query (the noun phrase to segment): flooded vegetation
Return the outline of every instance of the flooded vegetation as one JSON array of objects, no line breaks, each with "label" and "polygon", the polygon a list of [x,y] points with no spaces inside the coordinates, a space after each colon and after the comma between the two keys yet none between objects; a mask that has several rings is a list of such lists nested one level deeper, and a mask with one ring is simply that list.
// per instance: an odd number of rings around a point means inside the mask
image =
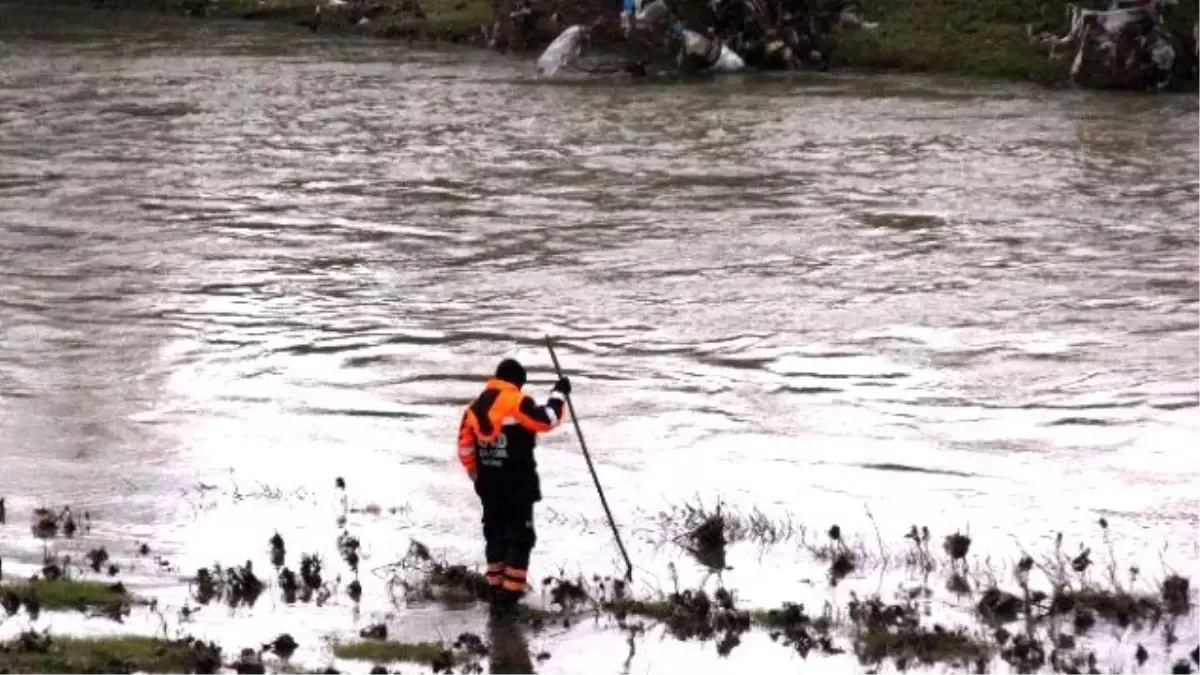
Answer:
[{"label": "flooded vegetation", "polygon": [[110,583],[88,580],[68,579],[60,578],[47,578],[5,583],[0,587],[0,592],[5,610],[12,615],[23,605],[28,614],[36,616],[41,608],[59,609],[99,610],[108,613],[119,613],[131,604],[132,598],[120,582]]},{"label": "flooded vegetation", "polygon": [[[632,645],[655,632],[678,642],[709,645],[715,658],[730,659],[748,635],[765,635],[783,654],[793,653],[806,660],[851,655],[862,668],[901,670],[938,665],[971,671],[1088,672],[1150,661],[1178,672],[1192,672],[1179,651],[1181,636],[1193,643],[1200,634],[1191,579],[1168,569],[1152,580],[1116,558],[1106,518],[1095,528],[1108,553],[1094,561],[1090,546],[1068,554],[1063,535],[1056,535],[1052,550],[1035,555],[1018,547],[1005,562],[969,556],[973,539],[957,531],[944,537],[940,552],[930,547],[931,529],[913,525],[897,549],[851,544],[836,523],[816,540],[792,517],[773,519],[758,510],[745,515],[717,501],[710,508],[701,502],[680,504],[660,515],[663,537],[709,570],[694,588],[682,587],[671,563],[672,588],[655,591],[631,588],[624,579],[598,575],[545,576],[534,597],[512,615],[490,617],[483,632],[462,631],[456,639],[409,640],[402,621],[399,635],[393,635],[388,620],[366,625],[353,634],[323,632],[327,664],[369,664],[372,673],[403,664],[417,664],[438,672],[484,672],[501,652],[515,649],[533,664],[521,632],[543,637],[537,661],[552,659],[555,642],[574,631],[596,639],[607,633],[625,635]],[[256,577],[253,557],[236,566],[201,568],[189,582],[191,601],[180,610],[173,632],[157,598],[137,599],[121,584],[56,574],[52,580],[33,576],[0,584],[7,621],[28,624],[2,645],[8,672],[322,672],[319,660],[293,661],[301,644],[286,632],[257,647],[221,644],[193,636],[187,626],[192,615],[216,601],[251,612],[262,594],[299,609],[295,575],[283,567],[276,581]],[[485,606],[489,595],[486,579],[471,564],[447,562],[415,538],[402,559],[373,569],[393,609],[424,607],[451,614]],[[756,547],[760,553],[790,543],[803,551],[810,565],[828,566],[819,605],[782,599],[775,606],[747,604],[737,589],[720,582],[727,547]],[[92,619],[124,623],[136,604],[140,613],[160,618],[158,634],[81,637],[32,628],[48,612],[85,612]],[[341,581],[323,582],[315,553],[301,562],[305,602],[329,603]],[[345,534],[354,521],[339,515],[329,534],[334,550],[358,550],[364,543]],[[880,579],[875,591],[838,593],[838,586],[855,573]],[[284,541],[279,524],[260,555],[279,569]],[[342,610],[358,615],[362,589],[357,576],[345,585],[351,603]],[[351,556],[344,569],[357,575],[359,559]],[[884,591],[885,579],[897,585]]]},{"label": "flooded vegetation", "polygon": [[[538,672],[751,671],[1192,672],[1197,666],[1195,446],[1197,392],[1197,108],[1194,98],[1128,96],[894,76],[736,76],[658,85],[538,81],[525,60],[466,50],[428,50],[281,25],[79,13],[77,23],[51,24],[0,6],[0,561],[0,669],[12,672]],[[489,612],[478,500],[453,456],[457,416],[501,356],[515,355],[530,368],[529,389],[542,397],[555,378],[541,338],[553,334],[598,476],[634,568],[631,581],[572,430],[547,434],[537,449],[542,488],[528,594],[509,617]]]},{"label": "flooded vegetation", "polygon": [[3,667],[9,673],[115,673],[144,672],[175,673],[215,673],[221,671],[220,650],[214,645],[191,640],[172,641],[143,636],[129,636],[94,638],[78,638],[55,636],[45,633],[26,632],[0,649],[4,658]]},{"label": "flooded vegetation", "polygon": [[383,641],[366,641],[354,643],[336,644],[333,651],[340,658],[367,661],[377,664],[385,664],[399,662],[424,664],[430,666],[434,672],[444,671],[453,672],[455,666],[462,660],[460,655],[451,649],[452,645],[441,643],[418,642],[410,643]]}]

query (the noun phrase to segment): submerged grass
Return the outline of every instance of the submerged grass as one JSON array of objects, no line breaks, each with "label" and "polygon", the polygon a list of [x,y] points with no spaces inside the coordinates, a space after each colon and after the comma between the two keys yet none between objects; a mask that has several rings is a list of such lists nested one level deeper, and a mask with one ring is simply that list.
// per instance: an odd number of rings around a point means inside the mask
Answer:
[{"label": "submerged grass", "polygon": [[888,603],[878,598],[851,602],[848,609],[849,622],[831,614],[828,608],[820,615],[809,615],[802,604],[786,603],[776,609],[736,609],[732,592],[719,588],[711,598],[702,590],[689,590],[656,600],[626,599],[605,603],[604,609],[623,621],[627,616],[637,616],[664,624],[670,634],[680,640],[717,638],[718,653],[725,655],[737,644],[736,637],[752,628],[764,629],[772,639],[794,649],[805,658],[814,649],[825,655],[845,652],[834,643],[839,634],[848,634],[855,653],[863,664],[878,664],[889,658],[901,665],[913,660],[928,664],[939,662],[963,664],[985,659],[999,649],[984,635],[974,635],[963,629],[948,629],[938,625],[926,628],[921,621],[921,611],[917,603]]},{"label": "submerged grass", "polygon": [[61,610],[84,610],[93,609],[107,612],[116,611],[138,601],[135,597],[127,591],[123,584],[75,579],[34,579],[0,584],[0,598],[4,598],[6,610],[14,601],[25,604],[27,608],[35,606],[40,609]]},{"label": "submerged grass", "polygon": [[856,635],[855,643],[856,655],[865,663],[881,663],[891,658],[900,670],[905,670],[910,662],[918,662],[927,665],[938,663],[952,663],[960,666],[987,660],[996,650],[985,638],[971,636],[967,631],[961,629],[949,630],[937,624],[932,630],[916,629],[891,630],[885,629],[875,629],[865,630]]},{"label": "submerged grass", "polygon": [[[895,565],[909,578],[890,602],[877,595],[861,600],[853,594],[844,611],[828,604],[821,616],[808,616],[802,606],[786,603],[778,609],[748,611],[751,623],[804,653],[815,647],[831,653],[838,649],[826,639],[836,633],[849,637],[854,652],[862,664],[876,666],[889,659],[901,670],[914,663],[945,663],[980,671],[995,656],[1024,672],[1038,667],[1048,658],[1066,659],[1076,637],[1103,623],[1119,629],[1162,629],[1165,644],[1173,643],[1176,620],[1193,612],[1189,579],[1172,572],[1155,584],[1138,583],[1138,569],[1131,568],[1128,582],[1119,581],[1107,521],[1099,520],[1109,557],[1107,575],[1095,577],[1090,549],[1081,546],[1079,554],[1065,555],[1060,534],[1052,553],[1036,563],[1026,552],[1010,570],[1016,587],[1006,590],[992,559],[967,561],[973,542],[971,535],[956,531],[942,538],[939,552],[932,544],[936,540],[929,528],[913,525],[903,538],[908,542],[898,553],[887,548],[881,534],[875,531],[876,548],[869,547],[861,537],[848,544],[840,526],[834,525],[822,536],[812,536],[788,516],[769,517],[757,511],[747,516],[718,504],[710,509],[698,501],[660,514],[660,524],[667,538],[692,553],[699,534],[724,546],[747,544],[763,547],[793,544],[816,561],[828,564],[831,587],[852,574]],[[933,592],[929,577],[940,570],[945,572],[944,586],[959,599],[970,597],[980,623],[974,627],[930,625],[925,618]],[[627,599],[607,605],[612,610],[670,624],[678,620],[682,609],[674,594],[657,600]],[[1030,588],[1029,573],[1036,567],[1045,575],[1044,589]],[[1024,621],[1024,632],[1014,637],[1003,625]],[[1095,654],[1070,652],[1070,659],[1095,662]],[[1071,663],[1061,662],[1063,672],[1071,672]],[[1074,634],[1063,634],[1063,626],[1073,627]]]},{"label": "submerged grass", "polygon": [[400,662],[407,662],[431,665],[438,663],[456,664],[461,660],[446,644],[431,642],[407,642],[366,640],[360,642],[340,643],[333,645],[333,652],[338,658],[369,661],[377,663]]},{"label": "submerged grass", "polygon": [[435,642],[412,642],[390,641],[369,638],[364,641],[334,644],[333,651],[338,658],[367,661],[376,664],[374,672],[384,670],[381,664],[395,662],[415,663],[429,665],[434,672],[452,673],[455,667],[462,666],[462,672],[482,672],[477,659],[491,653],[491,648],[477,635],[468,632],[460,635],[453,643]]},{"label": "submerged grass", "polygon": [[449,605],[459,605],[476,601],[486,601],[490,596],[490,587],[485,576],[465,565],[451,563],[442,559],[435,559],[426,544],[413,540],[405,556],[399,562],[379,568],[387,578],[387,588],[395,605],[437,600]]},{"label": "submerged grass", "polygon": [[[544,576],[537,590],[548,603],[544,608],[522,604],[512,624],[523,624],[535,630],[556,620],[566,629],[582,617],[608,620],[632,637],[654,623],[673,639],[712,642],[719,657],[731,654],[747,631],[759,630],[799,655],[852,653],[861,664],[875,670],[890,664],[901,671],[915,664],[940,664],[982,671],[998,657],[1023,673],[1036,670],[1050,660],[1064,673],[1092,669],[1096,654],[1075,649],[1075,639],[1104,624],[1138,631],[1161,629],[1168,648],[1173,644],[1176,620],[1192,613],[1190,580],[1172,572],[1153,585],[1138,581],[1136,569],[1126,581],[1119,579],[1106,521],[1100,520],[1108,550],[1108,573],[1096,575],[1089,548],[1067,556],[1060,535],[1051,553],[1038,561],[1024,551],[1012,569],[998,572],[989,560],[968,559],[975,540],[960,531],[937,537],[926,527],[911,526],[900,554],[888,551],[878,530],[870,547],[861,536],[849,542],[838,524],[813,534],[787,517],[770,517],[758,511],[742,514],[719,503],[711,508],[698,502],[662,514],[661,523],[668,538],[703,561],[701,552],[712,548],[723,562],[726,549],[740,545],[789,546],[830,568],[829,587],[873,565],[900,565],[908,578],[895,594],[830,598],[812,614],[800,603],[784,602],[773,608],[744,608],[731,588],[705,589],[707,578],[698,587],[661,592],[651,597],[632,597],[624,581],[608,577]],[[0,651],[0,668],[16,672],[209,672],[220,666],[219,649],[202,643],[128,637],[80,640],[27,632]],[[200,604],[223,598],[231,607],[251,605],[261,593],[281,593],[285,603],[334,600],[341,575],[332,584],[323,579],[322,560],[312,553],[301,556],[298,576],[286,567],[288,550],[278,531],[262,547],[280,579],[277,585],[257,579],[250,559],[241,565],[198,570],[191,587]],[[488,600],[488,581],[471,565],[453,564],[415,540],[402,560],[372,570],[383,576],[396,606],[433,602],[453,608]],[[336,657],[378,663],[402,662],[429,665],[436,671],[471,670],[494,648],[467,632],[452,643],[389,641],[386,624],[374,624],[359,631],[360,640],[333,644]],[[134,600],[120,584],[57,578],[12,581],[0,587],[4,607],[12,615],[21,605],[59,609],[126,607]],[[932,575],[940,570],[959,601],[966,626],[931,623]],[[359,539],[349,534],[340,516],[334,540],[358,591],[350,596],[358,605]],[[243,672],[261,672],[260,650],[244,649],[242,663],[225,666]],[[290,635],[281,635],[268,648],[287,660],[298,648]],[[1028,577],[1035,569],[1044,573],[1045,585],[1033,589]],[[1145,662],[1145,649],[1139,644],[1139,665]],[[505,648],[495,636],[497,655]]]},{"label": "submerged grass", "polygon": [[214,645],[189,639],[174,641],[141,636],[118,636],[87,638],[59,637],[36,633],[25,633],[14,640],[0,647],[0,670],[11,673],[119,673],[142,672],[175,673],[215,673],[221,666],[220,649]]},{"label": "submerged grass", "polygon": [[949,663],[964,665],[985,660],[998,649],[984,633],[976,635],[961,627],[949,629],[939,624],[927,627],[922,624],[920,607],[914,602],[890,604],[874,597],[864,602],[852,601],[848,609],[853,628],[854,651],[862,663],[878,664],[890,658],[903,671],[911,661],[924,664]]}]

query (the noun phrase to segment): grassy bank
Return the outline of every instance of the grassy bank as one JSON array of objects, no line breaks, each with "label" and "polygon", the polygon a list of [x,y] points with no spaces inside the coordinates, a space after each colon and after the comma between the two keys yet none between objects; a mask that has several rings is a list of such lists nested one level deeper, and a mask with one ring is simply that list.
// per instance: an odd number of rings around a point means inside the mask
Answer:
[{"label": "grassy bank", "polygon": [[[1045,21],[1039,3],[1029,0],[1013,0],[968,2],[961,0],[877,0],[868,15],[869,20],[879,22],[875,29],[846,31],[841,36],[834,54],[835,66],[907,72],[941,72],[1036,81],[1042,83],[1066,82],[1073,52],[1058,59],[1049,58],[1046,50],[1032,45],[1026,31],[1027,24]],[[1061,2],[1042,3],[1047,18],[1064,17]],[[1062,35],[1066,26],[1060,21],[1050,29]],[[1049,8],[1049,4],[1059,4],[1058,8]]]},{"label": "grassy bank", "polygon": [[[1067,82],[1075,48],[1061,48],[1052,59],[1049,47],[1032,45],[1029,33],[1049,32],[1059,37],[1069,31],[1068,0],[873,0],[865,18],[880,23],[875,29],[846,31],[840,36],[834,59],[836,66],[906,72],[939,72],[1033,81],[1046,84]],[[1191,32],[1198,15],[1196,3],[1182,2],[1166,9],[1164,15],[1169,31],[1178,38],[1178,58],[1189,64],[1194,62],[1195,43]],[[1079,6],[1104,6],[1108,3],[1083,3]]]},{"label": "grassy bank", "polygon": [[434,43],[440,42],[486,44],[486,34],[493,22],[493,6],[491,0],[388,0],[370,3],[354,2],[331,4],[322,0],[57,0],[58,4],[82,7],[93,7],[115,11],[148,11],[188,17],[272,22],[291,25],[297,29],[326,34],[356,34],[374,38],[407,40]]},{"label": "grassy bank", "polygon": [[[1052,57],[1049,47],[1032,44],[1029,32],[1062,35],[1068,30],[1067,0],[872,0],[862,18],[879,24],[872,28],[844,28],[828,36],[832,68],[877,71],[954,74],[1065,85],[1075,49],[1065,47]],[[127,10],[146,10],[182,15],[279,22],[295,25],[297,30],[350,33],[388,39],[485,45],[491,37],[497,14],[492,0],[423,0],[384,0],[377,2],[348,2],[333,6],[313,0],[59,0],[64,3]],[[506,48],[516,51],[541,50],[563,26],[607,16],[610,30],[603,31],[598,41],[619,49],[619,35],[614,29],[618,4],[613,0],[540,0],[534,17],[519,29],[511,21],[501,28]],[[1192,30],[1198,14],[1196,3],[1183,2],[1165,10],[1168,27],[1176,39],[1180,72],[1193,73],[1195,46]],[[702,17],[707,13],[705,0],[683,0],[679,7],[685,17]],[[1182,86],[1195,86],[1195,76],[1188,74]],[[508,11],[512,0],[500,0],[498,5]],[[558,24],[547,18],[558,12]]]}]

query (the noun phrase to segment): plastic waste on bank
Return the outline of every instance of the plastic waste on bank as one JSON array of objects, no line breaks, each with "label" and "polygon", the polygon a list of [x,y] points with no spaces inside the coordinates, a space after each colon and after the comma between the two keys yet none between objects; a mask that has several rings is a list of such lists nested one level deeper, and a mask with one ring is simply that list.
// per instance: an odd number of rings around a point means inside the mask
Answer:
[{"label": "plastic waste on bank", "polygon": [[547,46],[537,61],[537,70],[540,75],[550,76],[560,72],[569,66],[571,62],[580,55],[582,47],[583,29],[582,25],[572,25],[560,33],[551,44]]},{"label": "plastic waste on bank", "polygon": [[626,37],[630,35],[635,26],[644,26],[651,25],[667,14],[668,6],[665,0],[654,0],[644,7],[642,5],[642,0],[623,0],[622,12],[620,16],[622,31]]},{"label": "plastic waste on bank", "polygon": [[[682,41],[684,53],[709,59],[708,72],[737,72],[745,69],[745,62],[738,54],[726,45],[712,40],[692,30],[684,28],[677,22],[668,27],[668,35]],[[581,54],[584,34],[584,26],[576,24],[569,27],[562,31],[537,59],[537,71],[539,75],[552,76],[569,69]],[[645,8],[643,14],[659,16],[667,12],[665,0],[655,0]],[[713,58],[713,49],[719,50]]]},{"label": "plastic waste on bank", "polygon": [[[723,43],[718,43],[716,46],[720,51],[705,70],[712,72],[736,72],[744,69],[745,65],[744,60],[735,52]],[[699,57],[708,57],[714,48],[714,44],[712,40],[694,31],[685,28],[681,29],[684,53]]]}]

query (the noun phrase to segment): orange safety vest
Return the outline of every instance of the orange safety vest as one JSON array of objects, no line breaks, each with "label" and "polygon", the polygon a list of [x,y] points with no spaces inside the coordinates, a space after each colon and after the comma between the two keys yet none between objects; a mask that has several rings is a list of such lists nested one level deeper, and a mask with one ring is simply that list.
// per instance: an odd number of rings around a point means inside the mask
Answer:
[{"label": "orange safety vest", "polygon": [[539,405],[512,383],[493,378],[488,380],[483,391],[464,411],[458,437],[458,455],[460,462],[472,480],[476,480],[481,472],[503,474],[532,474],[536,481],[536,463],[533,457],[537,434],[551,431],[561,423],[564,413],[562,397],[554,393],[546,406]]}]

